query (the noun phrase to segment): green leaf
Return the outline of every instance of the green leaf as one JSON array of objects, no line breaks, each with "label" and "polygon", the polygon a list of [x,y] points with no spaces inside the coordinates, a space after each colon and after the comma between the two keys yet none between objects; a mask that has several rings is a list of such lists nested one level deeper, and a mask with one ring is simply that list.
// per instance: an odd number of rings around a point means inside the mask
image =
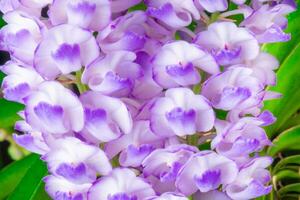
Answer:
[{"label": "green leaf", "polygon": [[14,190],[33,163],[38,159],[38,156],[33,154],[28,156],[21,160],[15,162],[7,166],[3,169],[0,172],[0,186],[1,190],[0,195],[0,199],[4,199],[6,197]]},{"label": "green leaf", "polygon": [[299,165],[300,165],[300,155],[296,155],[288,157],[287,157],[279,161],[275,166],[272,171],[274,172],[272,173],[276,173],[279,170],[286,165],[294,164]]},{"label": "green leaf", "polygon": [[128,9],[128,12],[131,12],[139,10],[146,10],[147,8],[147,6],[143,3],[139,3],[141,4],[138,4]]},{"label": "green leaf", "polygon": [[227,111],[223,111],[223,110],[216,109],[215,111],[216,115],[217,118],[222,120],[226,120],[226,119],[228,112]]},{"label": "green leaf", "polygon": [[5,75],[1,70],[0,73],[0,84],[2,84],[2,81],[5,76]]},{"label": "green leaf", "polygon": [[274,176],[273,178],[274,182],[278,182],[283,180],[286,179],[294,179],[299,181],[300,179],[300,174],[297,172],[290,170],[283,170],[279,172],[275,175]]},{"label": "green leaf", "polygon": [[273,141],[273,145],[270,147],[269,147],[267,152],[270,156],[274,157],[278,152],[282,152],[284,150],[300,150],[300,144],[299,146],[300,136],[300,125],[295,127],[294,127],[283,132]]},{"label": "green leaf", "polygon": [[281,199],[286,200],[299,200],[299,194],[283,194],[285,195],[281,196]]},{"label": "green leaf", "polygon": [[284,125],[281,126],[278,132],[281,132],[292,127],[296,126],[300,124],[300,114],[298,113],[296,113],[286,121]]},{"label": "green leaf", "polygon": [[205,142],[205,143],[198,145],[198,149],[201,150],[210,150],[211,148],[211,142]]},{"label": "green leaf", "polygon": [[300,183],[294,183],[296,184],[291,184],[283,187],[278,191],[279,195],[282,195],[288,193],[299,193],[300,195]]},{"label": "green leaf", "polygon": [[275,195],[276,195],[274,190],[273,190],[268,194],[259,198],[256,198],[256,200],[275,200]]},{"label": "green leaf", "polygon": [[31,199],[32,200],[51,200],[51,199],[45,191],[45,184],[46,183],[42,182],[37,189],[37,190],[35,194]]},{"label": "green leaf", "polygon": [[0,17],[0,28],[4,26],[5,24],[6,26],[6,22],[2,19],[4,18]]},{"label": "green leaf", "polygon": [[17,113],[18,112],[24,108],[24,106],[20,104],[12,102],[10,102],[4,99],[0,99],[0,129],[3,129],[10,133],[13,131],[13,128],[16,121],[20,119],[20,118]]},{"label": "green leaf", "polygon": [[275,200],[274,195],[275,197],[275,191],[273,190],[268,194],[255,199],[256,200]]},{"label": "green leaf", "polygon": [[[228,18],[236,21],[235,22],[235,23],[240,24],[243,20],[244,18],[242,14],[236,14],[238,15],[229,16]],[[232,2],[230,2],[229,5],[229,10],[234,10],[238,9],[238,6]]]},{"label": "green leaf", "polygon": [[256,200],[268,200],[270,199],[265,197],[267,196],[262,196],[255,199]]},{"label": "green leaf", "polygon": [[299,68],[300,46],[300,28],[299,24],[300,18],[300,9],[298,11],[289,15],[289,24],[286,32],[292,33],[292,40],[288,42],[284,43],[269,44],[265,45],[263,49],[268,52],[274,55],[280,61],[281,65],[277,73],[277,85],[269,88],[269,90],[278,92],[282,94],[282,98],[275,100],[265,102],[265,109],[270,110],[277,118],[276,123],[266,128],[267,132],[270,137],[274,137],[278,131],[287,121],[300,107],[299,101],[300,97],[299,87],[300,83],[300,72]]},{"label": "green leaf", "polygon": [[45,200],[50,199],[44,191],[44,188],[43,177],[47,175],[47,168],[43,161],[39,159],[36,159],[35,161],[24,176],[17,187],[16,188],[11,194],[8,199],[9,200]]}]

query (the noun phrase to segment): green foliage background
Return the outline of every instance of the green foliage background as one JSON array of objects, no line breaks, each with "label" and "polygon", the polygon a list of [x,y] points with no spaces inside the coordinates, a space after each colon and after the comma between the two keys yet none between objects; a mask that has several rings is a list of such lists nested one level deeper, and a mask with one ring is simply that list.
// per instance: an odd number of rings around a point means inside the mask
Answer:
[{"label": "green foliage background", "polygon": [[[258,199],[261,200],[274,200],[278,199],[287,200],[298,200],[300,195],[300,97],[300,9],[288,16],[289,24],[286,32],[292,33],[292,40],[286,43],[268,44],[263,46],[263,50],[272,54],[278,58],[281,64],[277,72],[278,84],[274,87],[268,88],[269,90],[279,92],[284,96],[279,99],[266,102],[264,108],[273,112],[277,118],[277,122],[273,125],[265,129],[272,140],[274,145],[264,150],[261,154],[271,156],[275,159],[273,164],[270,168],[273,177],[272,182],[274,188],[271,194]],[[19,104],[9,102],[0,98],[0,200],[4,199],[13,200],[45,200],[50,199],[44,191],[44,185],[42,178],[47,175],[47,170],[45,164],[40,160],[38,155],[30,154],[13,143],[11,136],[14,124],[19,118],[17,112],[22,110],[23,106]],[[0,72],[0,83],[4,75]],[[0,26],[4,26],[4,22],[0,20]],[[3,60],[3,54],[0,54],[0,60]],[[12,162],[12,159],[17,161]]]}]

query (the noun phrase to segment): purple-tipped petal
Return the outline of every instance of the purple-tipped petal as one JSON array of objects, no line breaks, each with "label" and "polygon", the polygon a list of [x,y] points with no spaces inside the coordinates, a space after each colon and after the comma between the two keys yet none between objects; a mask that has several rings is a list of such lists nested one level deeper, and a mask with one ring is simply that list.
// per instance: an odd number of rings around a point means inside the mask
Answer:
[{"label": "purple-tipped petal", "polygon": [[13,134],[13,138],[16,143],[27,150],[38,154],[43,155],[49,151],[49,147],[48,146],[42,137],[41,133],[37,133],[33,132],[32,133],[28,133],[21,135]]},{"label": "purple-tipped petal", "polygon": [[225,187],[227,195],[233,199],[251,199],[268,194],[272,190],[272,186],[265,185],[270,181],[270,173],[266,169],[272,162],[272,158],[268,157],[259,157],[251,160],[247,163],[242,166],[236,178],[237,179]]},{"label": "purple-tipped petal", "polygon": [[166,66],[166,73],[173,78],[173,80],[179,84],[180,85],[191,85],[199,83],[201,78],[199,73],[194,67],[192,63],[189,63],[184,66],[178,65],[172,65]]},{"label": "purple-tipped petal", "polygon": [[226,188],[227,193],[231,198],[236,199],[251,199],[259,197],[270,193],[272,189],[272,186],[265,186],[259,182],[254,180],[255,181],[251,182],[247,188],[242,188],[238,186],[230,186]]},{"label": "purple-tipped petal", "polygon": [[[107,0],[92,0],[88,1],[82,0],[77,1],[67,0],[62,0],[60,1],[54,1],[51,5],[48,12],[50,20],[53,25],[66,24],[66,23],[78,26],[83,28],[88,29],[95,31],[101,30],[110,22],[111,14],[110,4],[112,4]],[[93,20],[97,18],[99,20]]]},{"label": "purple-tipped petal", "polygon": [[153,196],[155,193],[151,186],[147,183],[141,178],[136,176],[134,172],[129,169],[125,168],[121,169],[122,168],[116,168],[107,176],[102,177],[96,182],[93,185],[90,189],[88,195],[88,199],[110,199],[108,198],[117,199],[122,198],[134,200],[132,199],[143,199],[150,196]]},{"label": "purple-tipped petal", "polygon": [[[237,175],[238,171],[237,165],[231,160],[227,158],[212,151],[203,151],[193,155],[186,163],[183,167],[178,176],[175,184],[179,191],[188,196],[200,190],[202,192],[207,192],[211,190],[217,189],[221,184],[225,185],[234,181]],[[185,184],[189,182],[191,184]]]},{"label": "purple-tipped petal", "polygon": [[58,177],[53,175],[49,175],[43,179],[46,185],[45,188],[46,191],[49,195],[51,197],[54,199],[60,199],[81,200],[86,199],[88,189],[91,187],[92,183],[81,183],[77,184],[73,182],[71,182],[61,177]]},{"label": "purple-tipped petal", "polygon": [[[160,85],[165,88],[171,88],[179,86],[188,86],[193,84],[197,84],[200,80],[200,76],[198,72],[197,73],[197,68],[201,69],[211,74],[215,74],[219,72],[219,68],[216,62],[212,56],[199,48],[199,46],[182,41],[176,41],[174,42],[168,43],[163,46],[156,55],[153,60],[153,72],[154,80]],[[189,52],[188,54],[185,52]]]},{"label": "purple-tipped petal", "polygon": [[55,106],[53,106],[45,102],[41,102],[36,106],[34,108],[34,112],[39,119],[47,126],[52,126],[54,122],[58,131],[61,129],[64,131],[64,127],[62,123],[63,121],[63,108],[60,106],[53,105]]},{"label": "purple-tipped petal", "polygon": [[147,10],[147,14],[160,20],[169,26],[176,29],[179,28],[187,26],[192,22],[192,18],[190,14],[187,12],[183,12],[179,13],[182,15],[178,15],[174,9],[171,3],[167,3],[158,8],[149,7]]},{"label": "purple-tipped petal", "polygon": [[220,183],[221,179],[220,180],[221,171],[219,170],[209,170],[205,172],[204,172],[201,177],[197,176],[194,177],[194,181],[195,181],[197,186],[201,192],[207,192],[214,189],[217,189]]},{"label": "purple-tipped petal", "polygon": [[272,124],[276,121],[276,118],[270,111],[266,110],[262,112],[258,117],[258,118],[264,122],[262,125],[263,126],[268,126]]},{"label": "purple-tipped petal", "polygon": [[177,136],[192,135],[197,131],[207,131],[211,129],[214,123],[215,118],[214,113],[208,102],[205,98],[200,95],[196,95],[190,90],[186,88],[174,88],[166,91],[166,96],[164,97],[158,98],[154,104],[151,108],[151,116],[150,120],[151,124],[151,127],[155,134],[163,136],[179,135]]},{"label": "purple-tipped petal", "polygon": [[90,64],[98,57],[100,52],[96,41],[91,32],[69,24],[64,24],[53,27],[49,30],[40,43],[35,52],[34,63],[35,69],[44,77],[48,79],[55,79],[58,75],[63,74],[67,74],[79,70],[82,66],[86,66]]},{"label": "purple-tipped petal", "polygon": [[[65,44],[61,44],[55,52],[55,53],[52,54],[53,58],[61,65],[67,65],[73,66],[71,67],[75,69],[70,69],[74,71],[81,67],[80,56],[80,48],[78,44],[71,45],[69,44],[63,43]],[[68,73],[68,71],[64,71],[65,69],[69,69],[68,68],[67,66],[65,67],[61,67],[62,73]]]},{"label": "purple-tipped petal", "polygon": [[206,192],[207,193],[198,192],[194,195],[193,196],[194,199],[199,200],[233,200],[227,196],[226,193],[218,191],[219,190],[212,190],[214,191]]},{"label": "purple-tipped petal", "polygon": [[208,26],[208,30],[198,33],[195,43],[212,52],[212,54],[216,57],[218,64],[228,66],[228,65],[237,64],[254,59],[259,53],[259,46],[257,41],[255,38],[247,29],[239,27],[235,24],[231,22],[217,22]]},{"label": "purple-tipped petal", "polygon": [[83,176],[85,176],[86,172],[86,166],[82,163],[78,164],[77,166],[73,166],[69,164],[65,163],[61,163],[57,168],[55,172],[56,174],[65,178],[69,180],[71,180],[73,179],[77,181]]},{"label": "purple-tipped petal", "polygon": [[229,110],[233,109],[236,105],[244,101],[251,96],[251,92],[248,88],[234,87],[227,87],[223,88],[222,94],[212,99],[212,103],[216,106],[214,107],[225,110]]},{"label": "purple-tipped petal", "polygon": [[141,165],[143,161],[154,149],[155,148],[151,145],[145,144],[138,147],[136,147],[133,145],[129,145],[125,150],[121,152],[119,159],[120,165],[126,167],[137,167]]},{"label": "purple-tipped petal", "polygon": [[175,134],[180,134],[184,131],[185,133],[190,134],[194,133],[196,130],[196,124],[195,122],[196,118],[196,114],[195,110],[192,109],[184,111],[182,108],[177,107],[177,108],[172,109],[170,112],[166,113],[166,117]]},{"label": "purple-tipped petal", "polygon": [[263,100],[259,96],[263,89],[264,83],[261,83],[259,79],[253,75],[253,70],[248,68],[239,66],[230,68],[222,73],[211,77],[205,82],[201,91],[204,96],[210,100],[215,108],[226,110],[232,110],[240,107],[243,111],[248,107],[252,107],[259,104]]},{"label": "purple-tipped petal", "polygon": [[215,1],[209,0],[196,0],[196,4],[200,5],[202,8],[211,13],[217,12],[220,11],[225,11],[228,7],[228,2],[225,0],[219,0]]}]

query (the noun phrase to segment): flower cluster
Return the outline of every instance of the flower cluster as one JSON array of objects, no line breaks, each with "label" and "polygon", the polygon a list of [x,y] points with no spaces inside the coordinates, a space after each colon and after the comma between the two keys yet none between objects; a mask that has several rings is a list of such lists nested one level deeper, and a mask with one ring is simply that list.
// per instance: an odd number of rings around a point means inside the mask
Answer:
[{"label": "flower cluster", "polygon": [[269,111],[262,111],[263,102],[281,95],[266,91],[267,86],[276,84],[275,70],[279,65],[276,58],[261,50],[261,44],[288,41],[291,36],[283,31],[287,24],[286,15],[295,10],[296,6],[292,0],[254,0],[250,1],[240,0],[137,0],[1,0],[0,9],[7,24],[0,30],[0,49],[10,53],[11,59],[0,69],[7,75],[3,80],[2,91],[5,98],[25,105],[25,109],[18,114],[23,120],[16,122],[15,129],[19,132],[13,136],[16,142],[30,151],[39,154],[47,164],[50,176],[45,177],[46,191],[55,200],[187,200],[191,198],[198,200],[244,200],[256,198],[270,192],[270,174],[266,168],[272,163],[272,158],[259,156],[258,152],[271,143],[263,128],[276,120]]}]

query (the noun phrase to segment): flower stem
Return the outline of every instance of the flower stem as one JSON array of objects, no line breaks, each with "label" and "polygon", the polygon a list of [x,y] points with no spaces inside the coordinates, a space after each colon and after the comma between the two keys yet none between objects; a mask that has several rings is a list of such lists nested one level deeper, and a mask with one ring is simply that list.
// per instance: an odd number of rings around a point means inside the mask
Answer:
[{"label": "flower stem", "polygon": [[193,135],[188,135],[187,138],[187,143],[190,145],[197,146],[198,142],[198,134],[196,133]]},{"label": "flower stem", "polygon": [[83,84],[81,81],[82,74],[82,70],[80,70],[76,72],[76,85],[80,93],[81,94],[88,90],[88,89],[87,85]]},{"label": "flower stem", "polygon": [[115,156],[115,157],[111,159],[111,163],[113,167],[119,167],[120,166],[119,161],[119,160],[118,156]]},{"label": "flower stem", "polygon": [[218,19],[220,15],[220,14],[221,13],[218,12],[214,13],[211,15],[209,23],[211,23],[209,24],[213,23],[218,20]]}]

